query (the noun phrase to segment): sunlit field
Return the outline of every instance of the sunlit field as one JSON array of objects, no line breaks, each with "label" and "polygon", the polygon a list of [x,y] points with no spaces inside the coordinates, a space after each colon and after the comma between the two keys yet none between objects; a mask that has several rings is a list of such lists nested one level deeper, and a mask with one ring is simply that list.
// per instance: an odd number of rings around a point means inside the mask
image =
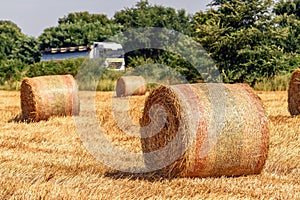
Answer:
[{"label": "sunlit field", "polygon": [[[147,175],[122,173],[105,166],[90,154],[82,144],[77,132],[74,117],[53,117],[49,120],[36,123],[25,123],[17,120],[21,112],[20,103],[20,93],[16,91],[0,91],[0,199],[217,199],[300,199],[300,117],[290,117],[287,108],[287,92],[257,92],[263,102],[270,121],[270,146],[268,158],[261,174],[237,177],[201,178],[180,178],[168,179]],[[96,112],[99,123],[112,143],[121,147],[126,151],[141,152],[141,145],[139,139],[125,134],[118,128],[111,111],[112,92],[97,92],[96,99]],[[140,97],[130,97],[130,114],[133,124],[137,124],[142,114],[145,96]],[[116,159],[111,154],[111,159]]]}]

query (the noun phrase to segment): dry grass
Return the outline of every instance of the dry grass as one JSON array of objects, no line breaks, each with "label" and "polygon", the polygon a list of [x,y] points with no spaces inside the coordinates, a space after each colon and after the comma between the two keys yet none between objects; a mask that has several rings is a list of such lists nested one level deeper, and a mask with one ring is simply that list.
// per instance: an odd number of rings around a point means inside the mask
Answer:
[{"label": "dry grass", "polygon": [[[300,199],[300,117],[290,117],[287,108],[287,92],[259,92],[265,106],[267,114],[270,119],[270,146],[269,155],[265,167],[260,175],[256,175],[232,178],[223,177],[217,178],[188,178],[164,179],[147,176],[122,174],[106,168],[87,152],[78,137],[73,118],[69,117],[53,117],[48,121],[27,124],[18,122],[16,116],[21,112],[20,105],[19,92],[0,91],[0,199],[146,199],[226,199],[230,198],[237,199]],[[105,132],[114,143],[132,151],[140,151],[141,147],[137,139],[130,136],[125,136],[114,124],[109,106],[111,93],[97,93],[97,116],[102,126],[106,127]],[[131,97],[130,103],[131,107],[130,114],[136,123],[141,116],[144,97]]]}]

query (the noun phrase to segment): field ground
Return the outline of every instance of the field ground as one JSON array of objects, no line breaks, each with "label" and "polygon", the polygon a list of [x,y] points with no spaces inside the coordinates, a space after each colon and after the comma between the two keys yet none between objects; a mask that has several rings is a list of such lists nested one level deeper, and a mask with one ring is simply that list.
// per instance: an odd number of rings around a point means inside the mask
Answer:
[{"label": "field ground", "polygon": [[[270,120],[270,146],[269,155],[264,169],[261,174],[241,177],[199,178],[185,178],[167,179],[151,177],[140,175],[129,175],[116,172],[104,166],[88,153],[78,136],[73,117],[54,117],[49,120],[36,123],[23,123],[13,119],[21,113],[19,92],[0,91],[0,199],[205,199],[209,198],[214,199],[300,199],[300,117],[290,117],[287,108],[287,92],[257,92],[262,99],[268,116]],[[138,139],[131,136],[127,136],[118,129],[112,117],[109,104],[112,94],[108,92],[98,92],[96,99],[97,116],[108,137],[111,141],[125,149],[136,152],[142,151]],[[130,115],[136,123],[142,112],[144,97],[132,97],[130,101]]]}]

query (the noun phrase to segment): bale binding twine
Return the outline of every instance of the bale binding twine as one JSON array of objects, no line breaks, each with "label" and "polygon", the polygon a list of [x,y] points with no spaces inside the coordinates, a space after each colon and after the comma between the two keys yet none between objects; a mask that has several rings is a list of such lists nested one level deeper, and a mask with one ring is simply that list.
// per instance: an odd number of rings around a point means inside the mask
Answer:
[{"label": "bale binding twine", "polygon": [[291,115],[299,115],[300,113],[300,69],[298,69],[294,71],[291,77],[291,79],[289,84],[288,95],[288,109]]},{"label": "bale binding twine", "polygon": [[31,78],[24,78],[21,85],[21,97],[22,119],[29,121],[34,121],[47,120],[51,116],[59,116],[78,115],[79,113],[80,106],[78,94],[78,87],[74,78],[70,75],[54,75],[52,76],[43,76]]},{"label": "bale binding twine", "polygon": [[116,89],[116,93],[117,97],[120,97],[134,95],[145,95],[146,91],[146,83],[145,79],[141,76],[121,76],[117,81]]},{"label": "bale binding twine", "polygon": [[[142,141],[142,146],[146,167],[149,169],[156,169],[155,172],[162,176],[171,177],[197,177],[220,176],[236,176],[260,173],[265,163],[267,155],[269,143],[269,138],[268,121],[262,104],[260,99],[249,86],[241,84],[230,85],[226,84],[211,83],[209,84],[187,84],[168,86],[161,86],[151,91],[146,100],[143,115],[140,121]],[[152,109],[158,104],[157,109]],[[163,166],[158,169],[157,166]]]}]

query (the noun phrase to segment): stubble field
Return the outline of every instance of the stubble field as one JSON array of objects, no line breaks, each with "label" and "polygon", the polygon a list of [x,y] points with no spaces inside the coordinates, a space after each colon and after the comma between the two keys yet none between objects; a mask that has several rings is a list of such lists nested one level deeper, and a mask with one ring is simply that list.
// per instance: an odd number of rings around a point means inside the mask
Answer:
[{"label": "stubble field", "polygon": [[[262,100],[270,122],[270,146],[268,158],[261,174],[248,176],[236,177],[202,178],[180,178],[168,179],[139,174],[137,175],[117,172],[105,166],[96,160],[84,147],[78,135],[74,119],[70,117],[53,117],[49,120],[36,123],[24,123],[17,120],[21,111],[20,104],[20,93],[16,91],[0,91],[0,199],[217,199],[300,199],[300,117],[291,117],[287,110],[287,92],[257,92]],[[120,130],[114,120],[111,110],[111,102],[112,92],[97,92],[96,99],[96,112],[99,123],[112,143],[121,146],[125,151],[141,152],[141,145],[138,138],[127,135]],[[136,124],[141,116],[143,109],[144,96],[140,97],[131,97],[130,102],[130,115]],[[112,155],[111,159],[117,159]]]}]

